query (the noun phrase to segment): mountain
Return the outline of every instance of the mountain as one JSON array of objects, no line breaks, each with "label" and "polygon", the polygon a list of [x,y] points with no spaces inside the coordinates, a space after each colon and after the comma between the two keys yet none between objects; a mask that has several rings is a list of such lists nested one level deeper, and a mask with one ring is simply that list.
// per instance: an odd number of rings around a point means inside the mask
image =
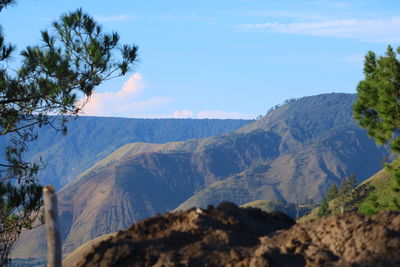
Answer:
[{"label": "mountain", "polygon": [[323,197],[331,183],[338,182],[351,173],[355,173],[359,182],[367,178],[381,168],[380,161],[389,152],[383,147],[377,147],[373,141],[365,135],[365,131],[356,126],[352,118],[352,106],[356,95],[336,94],[329,94],[311,97],[307,97],[281,107],[258,121],[243,127],[236,131],[250,136],[262,131],[277,134],[279,141],[276,148],[278,152],[276,157],[259,159],[243,170],[209,185],[181,204],[177,209],[185,209],[195,206],[205,207],[210,204],[216,204],[223,200],[240,204],[258,200],[283,200],[298,203],[304,202],[306,198],[318,201]]},{"label": "mountain", "polygon": [[[96,117],[78,117],[67,124],[69,132],[66,136],[50,127],[37,128],[38,139],[29,144],[29,149],[26,154],[26,159],[38,162],[41,157],[45,164],[45,169],[39,172],[39,178],[42,184],[53,184],[56,188],[60,188],[97,162],[125,144],[136,142],[165,143],[166,142],[187,140],[193,138],[202,138],[216,135],[237,129],[250,122],[250,120],[185,119],[139,119]],[[8,139],[4,137],[0,137],[0,147],[6,147]]]},{"label": "mountain", "polygon": [[361,181],[380,168],[380,161],[385,155],[384,149],[377,148],[373,142],[364,135],[366,134],[355,126],[348,126],[328,131],[325,136],[316,139],[295,151],[281,153],[276,158],[254,163],[245,170],[209,185],[181,204],[177,209],[185,209],[195,206],[205,207],[210,204],[216,204],[223,200],[227,200],[242,203],[263,199],[274,200],[281,200],[298,203],[304,203],[307,197],[317,201],[326,193],[328,185],[334,182],[338,183],[343,178],[354,172]]},{"label": "mountain", "polygon": [[[235,131],[213,137],[161,144],[134,143],[125,145],[94,165],[65,187],[58,193],[61,218],[63,229],[64,250],[68,252],[87,241],[104,234],[114,232],[127,227],[137,221],[155,214],[175,209],[186,209],[192,206],[205,206],[225,200],[240,204],[258,200],[277,200],[301,203],[310,198],[319,201],[326,192],[330,184],[339,181],[354,172],[359,182],[364,180],[380,169],[380,160],[389,153],[385,147],[377,147],[364,131],[356,126],[352,118],[352,106],[356,95],[344,94],[327,94],[302,98],[279,107],[262,118]],[[45,254],[45,241],[43,229],[39,227],[22,235],[13,256],[25,257]]]}]

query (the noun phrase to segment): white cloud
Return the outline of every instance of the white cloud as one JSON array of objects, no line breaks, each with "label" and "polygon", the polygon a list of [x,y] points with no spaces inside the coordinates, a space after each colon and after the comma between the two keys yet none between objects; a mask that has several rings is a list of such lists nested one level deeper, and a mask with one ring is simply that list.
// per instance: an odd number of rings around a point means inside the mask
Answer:
[{"label": "white cloud", "polygon": [[269,10],[267,11],[254,11],[242,13],[242,15],[257,17],[261,17],[280,18],[284,18],[300,20],[322,20],[327,18],[327,16],[323,15],[317,14],[314,12],[310,12],[299,10],[291,11],[293,10]]},{"label": "white cloud", "polygon": [[254,117],[249,115],[238,112],[231,112],[216,110],[205,110],[197,112],[197,113],[187,109],[183,109],[183,110],[174,111],[171,116],[162,116],[168,118],[168,117],[177,118],[187,118],[206,119],[253,119]]},{"label": "white cloud", "polygon": [[172,115],[172,118],[192,118],[194,114],[193,111],[185,109],[182,110],[174,111]]},{"label": "white cloud", "polygon": [[396,42],[400,42],[400,17],[394,15],[394,17],[382,19],[354,19],[334,20],[330,20],[314,22],[294,22],[290,23],[270,22],[259,24],[243,24],[238,26],[237,28],[242,31],[255,31],[272,32],[286,34],[296,34],[328,37],[347,38],[356,39],[364,41],[381,42],[387,43]]},{"label": "white cloud", "polygon": [[142,114],[146,114],[154,112],[153,111],[165,106],[173,101],[173,99],[168,97],[156,97],[148,99],[137,101],[133,101],[126,103],[127,104],[117,106],[115,110],[115,115],[113,116],[124,117],[146,117],[148,116]]},{"label": "white cloud", "polygon": [[[254,117],[238,112],[230,112],[215,110],[205,110],[197,112],[187,109],[177,110],[167,115],[160,113],[161,110],[165,110],[174,99],[167,97],[161,97],[143,98],[143,93],[145,86],[142,76],[138,72],[129,77],[127,81],[123,85],[121,89],[115,92],[94,92],[83,108],[82,115],[89,116],[125,117],[130,118],[194,118],[203,119],[207,118],[214,119],[251,119]],[[81,106],[84,99],[82,99],[77,103],[77,107]]]},{"label": "white cloud", "polygon": [[[82,111],[83,115],[92,116],[103,116],[126,117],[138,117],[138,114],[145,113],[147,112],[163,106],[172,101],[172,99],[165,97],[156,97],[143,100],[139,99],[144,88],[143,80],[141,74],[135,73],[126,81],[121,89],[115,92],[94,92],[90,98],[89,102],[84,107]],[[78,105],[82,104],[82,100],[79,100]]]},{"label": "white cloud", "polygon": [[196,118],[202,119],[206,118],[215,119],[250,119],[254,117],[238,112],[230,112],[215,110],[203,110],[205,111],[201,111],[196,114]]},{"label": "white cloud", "polygon": [[131,15],[123,14],[122,15],[110,16],[95,16],[95,19],[98,21],[103,23],[108,22],[117,22],[128,21],[133,20],[138,18],[136,17]]}]

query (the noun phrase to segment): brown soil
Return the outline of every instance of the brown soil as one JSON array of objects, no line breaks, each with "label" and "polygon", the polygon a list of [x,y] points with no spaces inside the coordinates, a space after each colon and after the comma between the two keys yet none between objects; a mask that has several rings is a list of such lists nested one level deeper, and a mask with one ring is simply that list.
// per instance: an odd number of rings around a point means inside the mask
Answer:
[{"label": "brown soil", "polygon": [[386,211],[370,217],[357,214],[340,214],[302,224],[297,224],[288,230],[279,232],[272,236],[261,238],[261,243],[255,252],[252,262],[255,266],[262,266],[267,263],[274,266],[387,266],[400,266],[400,212],[393,212]]},{"label": "brown soil", "polygon": [[353,214],[337,215],[303,224],[293,225],[295,221],[281,213],[266,213],[254,208],[242,209],[231,203],[225,202],[215,208],[197,209],[168,213],[150,218],[133,225],[127,230],[119,232],[116,236],[93,247],[86,256],[80,260],[78,266],[269,266],[400,266],[400,212],[383,212],[371,217]]},{"label": "brown soil", "polygon": [[223,202],[217,208],[211,207],[207,209],[194,209],[169,213],[144,220],[133,225],[128,230],[119,232],[116,236],[105,242],[101,243],[96,247],[80,262],[80,266],[149,266],[153,265],[160,266],[223,266],[228,263],[248,265],[250,256],[259,242],[259,238],[280,229],[286,229],[293,225],[294,221],[289,217],[281,213],[265,213],[258,209],[242,209],[229,202]]}]

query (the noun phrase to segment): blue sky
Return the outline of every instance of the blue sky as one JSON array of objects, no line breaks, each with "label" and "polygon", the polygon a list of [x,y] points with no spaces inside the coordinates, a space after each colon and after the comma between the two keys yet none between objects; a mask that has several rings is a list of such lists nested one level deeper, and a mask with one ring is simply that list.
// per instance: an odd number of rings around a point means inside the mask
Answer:
[{"label": "blue sky", "polygon": [[0,12],[0,23],[8,41],[17,45],[18,50],[38,43],[41,29],[49,28],[52,20],[56,19],[63,13],[81,7],[103,25],[106,30],[119,32],[123,43],[133,43],[139,46],[139,61],[134,73],[102,84],[85,110],[86,115],[153,118],[170,117],[213,118],[253,118],[265,113],[271,107],[287,99],[330,92],[341,92],[354,93],[358,82],[362,79],[363,57],[369,49],[382,54],[389,43],[396,47],[400,44],[400,1],[390,0],[376,1],[360,0],[339,1],[317,0],[228,0],[186,0],[152,1],[116,0],[112,1],[74,0],[19,0],[16,5]]}]

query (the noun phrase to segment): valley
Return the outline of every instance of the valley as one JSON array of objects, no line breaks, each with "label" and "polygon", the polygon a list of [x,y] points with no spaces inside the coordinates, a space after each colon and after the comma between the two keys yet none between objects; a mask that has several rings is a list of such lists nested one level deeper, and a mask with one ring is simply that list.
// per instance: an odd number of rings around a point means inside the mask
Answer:
[{"label": "valley", "polygon": [[[310,199],[318,203],[325,194],[332,183],[338,183],[352,172],[356,174],[358,182],[365,180],[381,169],[380,160],[389,155],[388,148],[378,146],[366,135],[365,131],[356,126],[352,118],[352,108],[356,95],[348,94],[325,94],[309,97],[305,97],[281,106],[263,117],[236,130],[211,137],[159,144],[139,143],[126,144],[95,164],[61,189],[58,193],[62,229],[63,249],[66,254],[86,242],[102,235],[124,229],[136,222],[159,213],[175,210],[185,210],[194,206],[203,207],[217,204],[222,201],[230,201],[239,206],[257,200],[279,201],[301,204]],[[40,227],[23,233],[13,252],[13,257],[43,257],[46,253],[44,228]]]}]

